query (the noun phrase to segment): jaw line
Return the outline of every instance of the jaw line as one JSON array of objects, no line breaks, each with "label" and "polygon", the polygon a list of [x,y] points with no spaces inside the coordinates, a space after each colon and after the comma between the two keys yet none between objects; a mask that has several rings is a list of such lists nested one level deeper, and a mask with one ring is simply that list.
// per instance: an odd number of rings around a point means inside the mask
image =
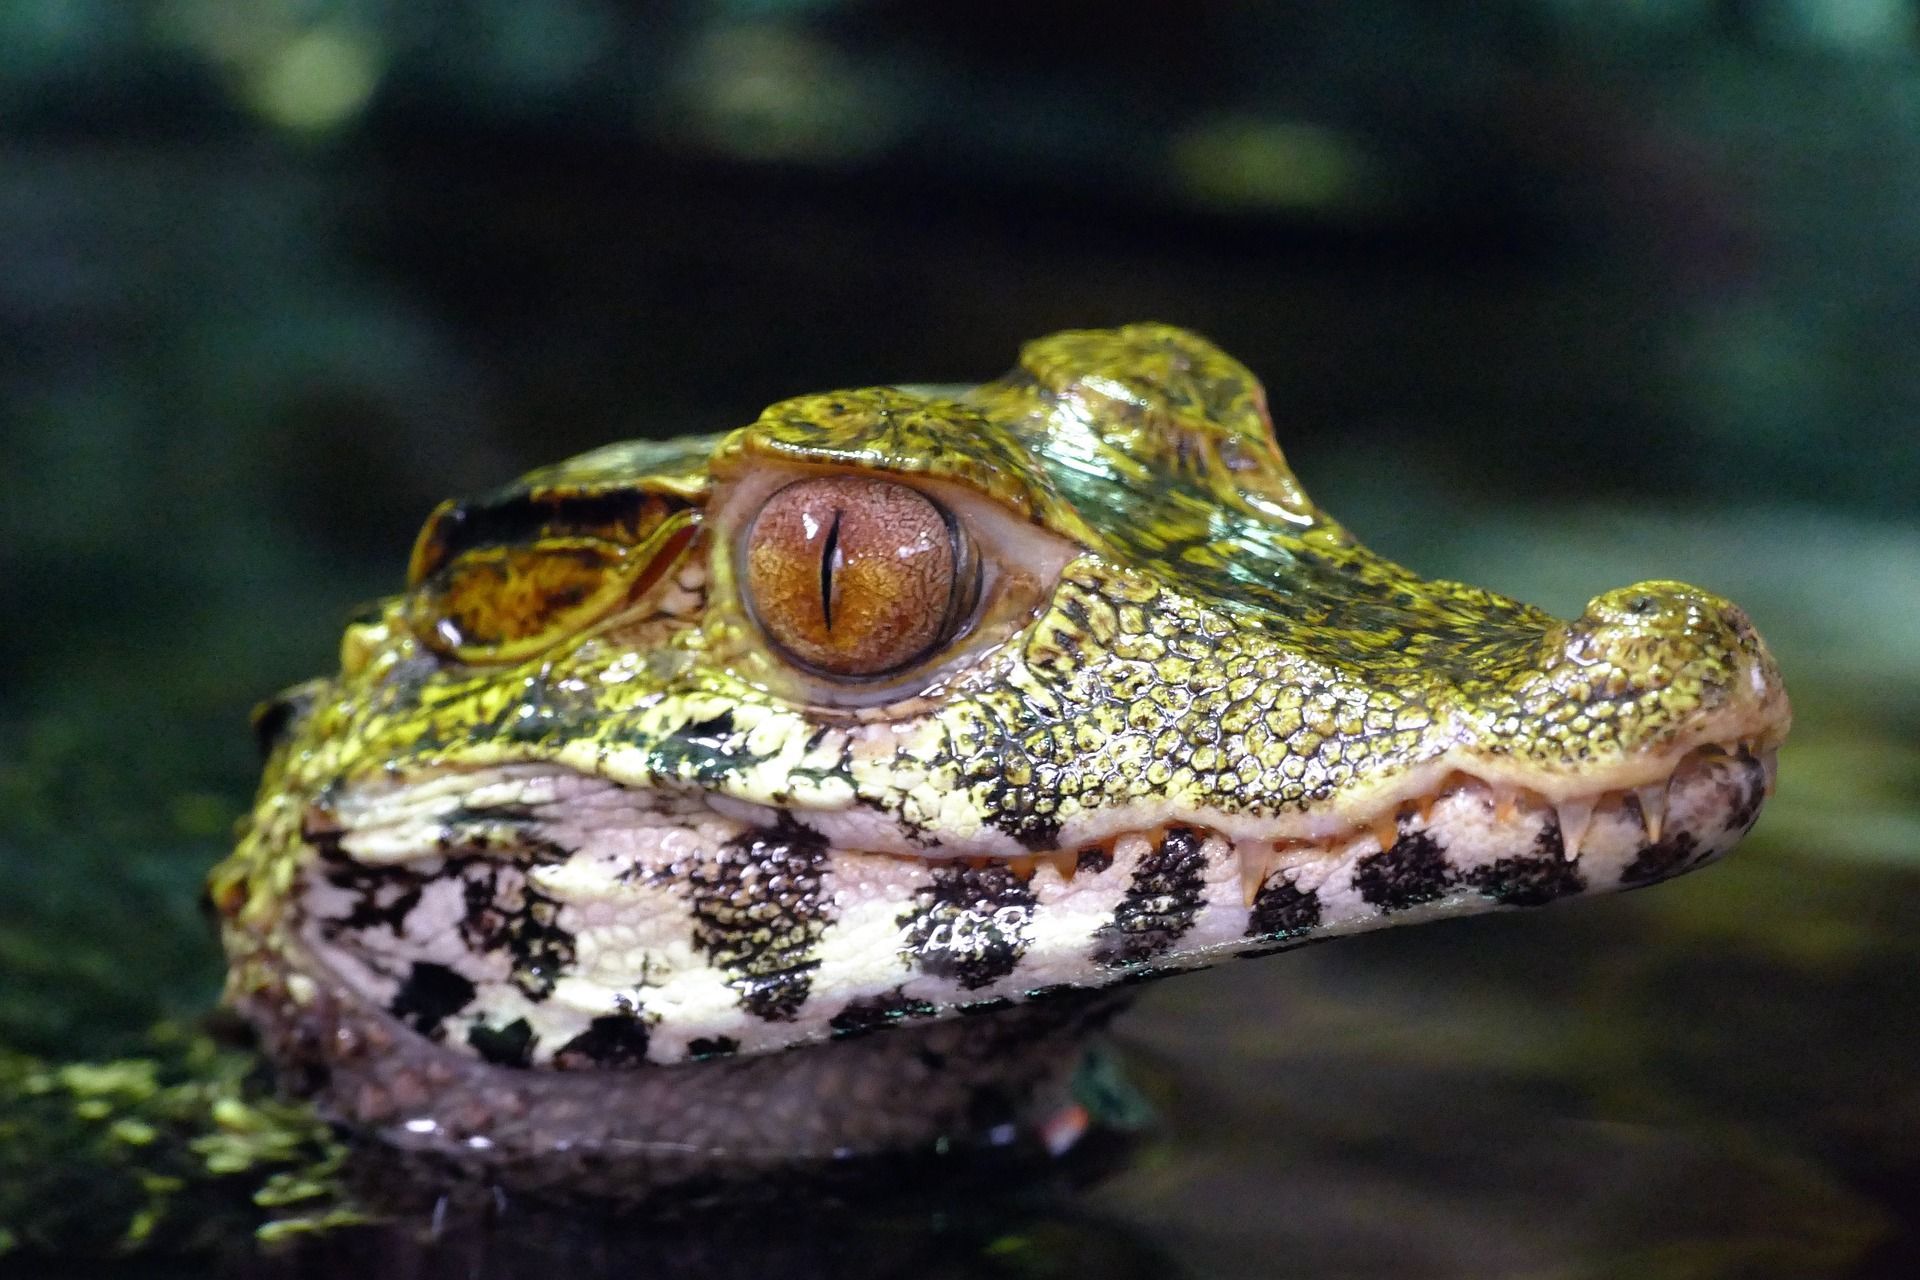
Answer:
[{"label": "jaw line", "polygon": [[[1670,790],[1695,772],[1725,761],[1749,761],[1763,769],[1765,794],[1771,795],[1781,730],[1762,738],[1698,743],[1681,751],[1582,776],[1550,778],[1533,769],[1469,770],[1444,757],[1407,773],[1375,795],[1359,819],[1326,807],[1265,820],[1231,814],[1155,815],[1135,809],[1126,813],[1133,821],[1108,822],[1099,830],[1046,851],[1012,853],[963,850],[934,854],[865,849],[835,840],[830,830],[820,832],[838,851],[847,855],[930,863],[957,861],[976,865],[1005,864],[1024,881],[1040,866],[1051,866],[1062,880],[1071,880],[1082,857],[1097,854],[1110,858],[1157,847],[1170,829],[1183,828],[1227,842],[1240,863],[1249,905],[1277,868],[1316,861],[1331,862],[1360,853],[1390,851],[1408,830],[1429,830],[1434,809],[1443,800],[1463,794],[1482,803],[1499,826],[1540,829],[1554,825],[1566,862],[1578,861],[1585,837],[1597,819],[1630,809],[1648,846],[1659,844],[1665,831]],[[718,812],[764,825],[785,812],[713,797]],[[821,815],[798,814],[795,819],[804,825]]]},{"label": "jaw line", "polygon": [[[1020,872],[1050,862],[1065,878],[1083,851],[1115,849],[1130,838],[1156,839],[1171,827],[1186,827],[1227,840],[1254,862],[1267,850],[1340,845],[1367,833],[1384,849],[1403,818],[1428,813],[1440,798],[1464,789],[1479,792],[1494,805],[1502,820],[1538,822],[1540,811],[1551,809],[1572,849],[1594,814],[1631,803],[1638,809],[1650,841],[1659,839],[1667,789],[1689,764],[1717,756],[1752,758],[1765,768],[1770,793],[1776,753],[1789,723],[1783,703],[1772,703],[1738,718],[1724,717],[1666,749],[1566,772],[1458,746],[1374,784],[1291,811],[1258,813],[1136,804],[1067,820],[1051,849],[1034,850],[993,828],[957,839],[904,839],[897,818],[877,808],[819,809],[774,806],[693,788],[631,787],[613,777],[556,763],[456,767],[408,779],[402,790],[459,794],[471,787],[475,773],[541,778],[665,799],[686,811],[701,811],[744,829],[771,829],[788,822],[809,829],[840,853],[932,863],[953,860],[1007,863]],[[358,832],[349,841],[356,861],[394,863],[439,852],[419,845],[417,835],[377,850]]]}]

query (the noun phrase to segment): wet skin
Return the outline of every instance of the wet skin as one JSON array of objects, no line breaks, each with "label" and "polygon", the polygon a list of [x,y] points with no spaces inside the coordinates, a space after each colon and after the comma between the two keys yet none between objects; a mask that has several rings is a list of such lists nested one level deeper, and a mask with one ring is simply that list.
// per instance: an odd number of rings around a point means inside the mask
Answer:
[{"label": "wet skin", "polygon": [[1064,1069],[1123,984],[1342,933],[1647,884],[1702,865],[1734,845],[1756,819],[1789,714],[1778,671],[1743,613],[1677,582],[1648,582],[1598,596],[1572,621],[1458,582],[1428,581],[1371,553],[1308,499],[1282,459],[1257,381],[1196,335],[1141,325],[1039,339],[1005,379],[951,395],[881,387],[800,397],[723,436],[611,445],[432,515],[414,550],[407,589],[347,628],[339,673],[287,692],[260,717],[271,758],[244,839],[211,880],[231,962],[228,996],[327,1112],[402,1146],[461,1156],[540,1182],[596,1177],[636,1187],[704,1167],[817,1159],[1013,1129],[1055,1139]]}]

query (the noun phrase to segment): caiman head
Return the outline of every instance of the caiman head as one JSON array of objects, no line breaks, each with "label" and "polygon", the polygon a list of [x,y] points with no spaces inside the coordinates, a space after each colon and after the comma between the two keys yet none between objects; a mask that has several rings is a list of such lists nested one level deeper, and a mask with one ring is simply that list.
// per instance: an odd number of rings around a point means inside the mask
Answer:
[{"label": "caiman head", "polygon": [[1306,496],[1277,447],[1261,389],[1244,368],[1194,334],[1140,325],[1039,339],[1007,378],[957,393],[886,387],[800,397],[723,436],[611,445],[434,513],[414,548],[408,588],[347,628],[339,674],[295,689],[263,713],[271,760],[247,835],[213,880],[234,964],[230,995],[287,1044],[317,1003],[357,1011],[360,1038],[417,1045],[432,1060],[484,1064],[523,1092],[560,1077],[752,1055],[1019,1004],[1384,925],[1643,885],[1704,864],[1744,835],[1766,795],[1789,711],[1777,667],[1739,608],[1678,582],[1649,582],[1602,594],[1570,621],[1470,585],[1424,579],[1371,553]]}]

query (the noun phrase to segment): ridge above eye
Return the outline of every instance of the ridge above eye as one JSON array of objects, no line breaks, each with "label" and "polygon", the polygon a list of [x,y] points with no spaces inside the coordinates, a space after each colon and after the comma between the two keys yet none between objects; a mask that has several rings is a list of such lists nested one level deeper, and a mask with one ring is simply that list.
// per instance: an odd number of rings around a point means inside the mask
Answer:
[{"label": "ridge above eye", "polygon": [[953,638],[965,624],[979,593],[980,562],[967,532],[945,507],[915,487],[878,477],[842,475],[799,479],[772,493],[749,527],[743,548],[745,598],[750,612],[770,641],[798,666],[826,675],[856,679],[890,674],[926,657]]}]

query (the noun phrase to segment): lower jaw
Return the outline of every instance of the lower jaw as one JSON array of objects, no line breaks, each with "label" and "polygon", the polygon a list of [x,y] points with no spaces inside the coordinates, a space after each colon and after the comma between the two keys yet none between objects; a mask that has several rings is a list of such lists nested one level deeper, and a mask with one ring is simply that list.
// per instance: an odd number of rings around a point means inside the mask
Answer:
[{"label": "lower jaw", "polygon": [[1072,1099],[1071,1082],[1091,1038],[1132,999],[1129,993],[1077,992],[979,1015],[906,1027],[787,1052],[614,1071],[510,1068],[472,1059],[419,1035],[296,956],[261,952],[247,966],[254,985],[229,999],[254,1024],[288,1091],[309,1097],[327,1118],[374,1137],[401,1160],[423,1160],[442,1176],[475,1177],[516,1191],[637,1201],[692,1182],[740,1182],[897,1152],[1019,1148],[1038,1158],[1058,1154],[1077,1139],[1086,1114]]},{"label": "lower jaw", "polygon": [[[917,1134],[951,1125],[977,1082],[1019,1094],[1032,1064],[978,1062],[952,1080],[924,1081],[911,1063],[922,1050],[971,1062],[971,1032],[939,1030],[997,1025],[984,1011],[1046,991],[1095,988],[1361,930],[1650,884],[1707,862],[1735,844],[1760,807],[1767,769],[1752,755],[1700,755],[1675,770],[1655,832],[1640,795],[1619,792],[1588,808],[1577,839],[1567,809],[1462,778],[1379,823],[1323,840],[1249,841],[1187,827],[1123,834],[1086,867],[963,865],[829,850],[810,868],[822,900],[841,894],[833,922],[787,970],[730,971],[700,949],[699,930],[711,927],[680,880],[644,889],[622,880],[624,863],[583,846],[547,890],[573,885],[576,899],[554,898],[578,960],[566,987],[535,999],[498,966],[466,972],[481,992],[458,1016],[416,1025],[400,974],[441,966],[429,945],[450,935],[441,915],[406,931],[373,907],[390,901],[374,892],[333,903],[285,940],[294,957],[270,956],[279,985],[317,989],[312,1010],[264,1001],[258,1019],[286,1029],[290,1050],[335,1072],[333,1111],[346,1119],[456,1146],[518,1124],[538,1142],[596,1129],[592,1110],[645,1114],[715,1097],[715,1110],[775,1100],[769,1127],[753,1115],[694,1116],[682,1127],[630,1120],[613,1137],[753,1151],[772,1143],[804,1152],[911,1143]],[[572,1043],[635,1002],[649,1010],[648,1059],[568,1071]],[[839,1094],[880,1098],[869,1114],[823,1120],[782,1109],[791,1095],[831,1111]],[[1025,912],[1025,950],[991,953],[998,913],[1017,900]],[[471,891],[522,892],[483,879],[439,901],[490,918],[496,903]],[[485,1038],[518,1024],[535,1037],[514,1065],[487,1051]],[[409,1108],[455,1084],[480,1110],[417,1115]],[[858,1050],[839,1037],[856,1028],[910,1045]],[[764,1009],[748,997],[784,974],[790,998]],[[634,898],[626,916],[588,910],[622,894]],[[768,861],[740,884],[788,873],[789,862]],[[918,1091],[909,1114],[888,1114],[885,1099]],[[303,1020],[328,1027],[316,1052]],[[240,954],[256,944],[237,929],[228,936]],[[1185,863],[1167,857],[1175,839],[1188,844]],[[697,1083],[708,1073],[739,1084],[726,1086]],[[722,1041],[738,1057],[711,1057]]]}]

